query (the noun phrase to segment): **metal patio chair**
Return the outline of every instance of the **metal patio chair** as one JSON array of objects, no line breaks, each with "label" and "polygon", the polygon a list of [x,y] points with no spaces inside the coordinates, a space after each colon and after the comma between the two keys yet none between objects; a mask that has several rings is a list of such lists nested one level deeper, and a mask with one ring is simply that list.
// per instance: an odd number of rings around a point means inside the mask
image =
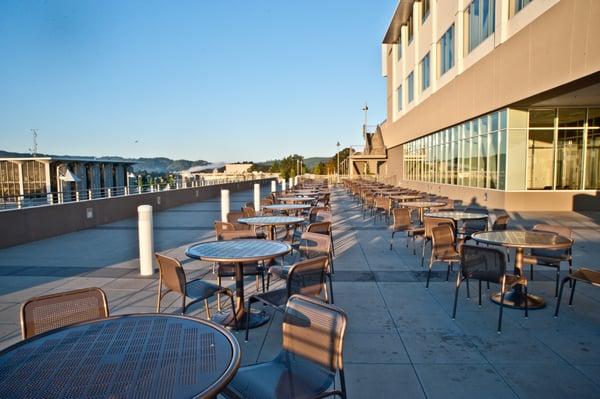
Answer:
[{"label": "metal patio chair", "polygon": [[446,282],[449,280],[449,276],[453,263],[457,263],[461,261],[460,253],[457,249],[454,234],[453,226],[446,224],[441,224],[436,227],[433,227],[431,231],[432,243],[432,248],[427,277],[426,288],[428,288],[433,264],[437,262],[442,262],[447,264]]},{"label": "metal patio chair", "polygon": [[593,270],[584,268],[579,268],[574,271],[564,278],[562,282],[560,287],[560,291],[558,297],[554,316],[558,317],[559,310],[564,286],[566,282],[572,283],[570,297],[569,302],[569,306],[572,306],[576,284],[578,281],[593,285],[593,286],[600,287],[600,271]]}]

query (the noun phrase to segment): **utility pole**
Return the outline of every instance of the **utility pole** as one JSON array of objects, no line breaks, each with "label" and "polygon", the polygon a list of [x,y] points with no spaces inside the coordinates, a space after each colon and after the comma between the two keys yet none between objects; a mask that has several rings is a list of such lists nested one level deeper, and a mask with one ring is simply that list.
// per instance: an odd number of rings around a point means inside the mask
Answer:
[{"label": "utility pole", "polygon": [[34,128],[30,129],[30,130],[32,134],[33,144],[32,148],[29,149],[29,152],[30,150],[32,156],[35,157],[37,156],[38,149],[37,138],[38,132],[37,134],[38,129],[32,129]]},{"label": "utility pole", "polygon": [[363,128],[363,137],[366,141],[367,126],[368,122],[368,106],[367,102],[365,102],[365,106],[361,109],[364,111],[365,117]]}]

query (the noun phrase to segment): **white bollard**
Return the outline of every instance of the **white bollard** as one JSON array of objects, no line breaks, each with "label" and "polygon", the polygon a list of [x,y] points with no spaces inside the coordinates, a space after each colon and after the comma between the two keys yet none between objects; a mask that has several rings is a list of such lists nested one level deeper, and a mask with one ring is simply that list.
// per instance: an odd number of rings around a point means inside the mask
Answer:
[{"label": "white bollard", "polygon": [[271,183],[271,192],[276,192],[277,190],[277,183],[274,179]]},{"label": "white bollard", "polygon": [[293,183],[293,179],[291,176],[289,179],[289,186],[290,190],[292,188],[294,184]]},{"label": "white bollard", "polygon": [[298,184],[299,177],[297,175],[294,179],[294,186],[297,186]]},{"label": "white bollard", "polygon": [[254,185],[254,208],[256,213],[259,213],[261,208],[260,207],[261,194],[260,191],[260,184],[256,183]]},{"label": "white bollard", "polygon": [[152,206],[148,205],[141,205],[137,207],[138,213],[138,223],[139,245],[140,274],[144,276],[148,276],[152,275],[154,271],[153,262],[154,251],[153,238],[153,225]]},{"label": "white bollard", "polygon": [[227,222],[227,214],[229,213],[230,209],[230,205],[229,190],[223,189],[225,190],[221,190],[221,219],[223,222]]},{"label": "white bollard", "polygon": [[284,178],[281,183],[281,191],[284,192],[286,191],[286,181]]}]

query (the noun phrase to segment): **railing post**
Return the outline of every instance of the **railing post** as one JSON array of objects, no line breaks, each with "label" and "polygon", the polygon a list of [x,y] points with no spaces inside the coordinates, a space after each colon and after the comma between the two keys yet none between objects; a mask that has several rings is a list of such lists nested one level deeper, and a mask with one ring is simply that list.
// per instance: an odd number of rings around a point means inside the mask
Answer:
[{"label": "railing post", "polygon": [[277,183],[274,179],[272,182],[271,180],[271,192],[276,192],[277,190]]},{"label": "railing post", "polygon": [[112,196],[112,188],[108,188],[107,191],[108,198],[111,198]]},{"label": "railing post", "polygon": [[76,190],[75,192],[75,196],[76,202],[79,202],[80,200],[80,194],[79,190]]}]

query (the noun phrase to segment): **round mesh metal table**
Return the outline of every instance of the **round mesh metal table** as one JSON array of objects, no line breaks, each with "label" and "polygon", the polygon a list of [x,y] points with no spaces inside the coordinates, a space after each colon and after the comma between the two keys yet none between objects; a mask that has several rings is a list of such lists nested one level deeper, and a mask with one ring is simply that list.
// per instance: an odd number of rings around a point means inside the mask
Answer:
[{"label": "round mesh metal table", "polygon": [[268,205],[263,208],[275,211],[287,212],[294,211],[299,211],[303,210],[308,209],[312,206],[304,204],[303,204],[276,204],[272,205]]},{"label": "round mesh metal table", "polygon": [[465,220],[479,220],[488,218],[488,214],[470,212],[456,211],[443,211],[439,212],[434,212],[426,213],[425,216],[430,217],[434,217],[452,219],[456,221]]},{"label": "round mesh metal table", "polygon": [[280,197],[277,199],[281,202],[290,203],[294,203],[311,202],[317,199],[313,197],[296,196],[292,196],[294,197]]},{"label": "round mesh metal table", "polygon": [[191,258],[212,262],[231,263],[235,265],[236,294],[235,307],[232,311],[224,314],[215,314],[212,320],[231,328],[236,328],[236,318],[239,323],[239,328],[244,328],[246,324],[246,318],[249,317],[250,329],[266,323],[269,319],[268,315],[264,312],[248,314],[245,309],[244,302],[243,264],[246,263],[262,261],[282,256],[290,252],[292,248],[289,244],[277,241],[254,239],[242,239],[240,240],[214,241],[197,244],[187,249],[186,255]]},{"label": "round mesh metal table", "polygon": [[398,195],[394,195],[390,196],[392,199],[400,201],[404,201],[415,200],[424,198],[424,195],[414,194],[402,194]]},{"label": "round mesh metal table", "polygon": [[232,334],[220,326],[204,320],[181,316],[158,314],[137,314],[113,317],[56,329],[20,342],[0,352],[0,397],[7,398],[112,398],[139,397],[168,398],[213,397],[225,387],[236,373],[240,363],[240,347]]},{"label": "round mesh metal table", "polygon": [[422,224],[423,222],[424,209],[428,208],[437,207],[441,207],[447,205],[447,202],[431,201],[413,201],[411,202],[399,202],[398,205],[399,205],[411,208],[417,208],[419,213],[419,219]]},{"label": "round mesh metal table", "polygon": [[[573,243],[571,239],[553,233],[536,231],[505,230],[503,231],[494,231],[474,233],[471,238],[476,241],[488,244],[515,248],[515,275],[522,276],[524,248],[530,248],[559,249],[566,249],[572,246]],[[526,296],[523,291],[521,285],[517,285],[513,290],[505,295],[504,306],[515,308],[524,308],[526,300],[530,309],[544,308],[545,304],[544,298],[530,294]],[[500,305],[500,293],[492,294],[491,299]]]},{"label": "round mesh metal table", "polygon": [[286,225],[296,225],[304,222],[304,218],[299,217],[281,216],[261,216],[257,217],[242,218],[238,219],[239,223],[255,226],[269,226],[269,240],[273,240],[275,237],[275,232],[274,230],[276,226]]}]

